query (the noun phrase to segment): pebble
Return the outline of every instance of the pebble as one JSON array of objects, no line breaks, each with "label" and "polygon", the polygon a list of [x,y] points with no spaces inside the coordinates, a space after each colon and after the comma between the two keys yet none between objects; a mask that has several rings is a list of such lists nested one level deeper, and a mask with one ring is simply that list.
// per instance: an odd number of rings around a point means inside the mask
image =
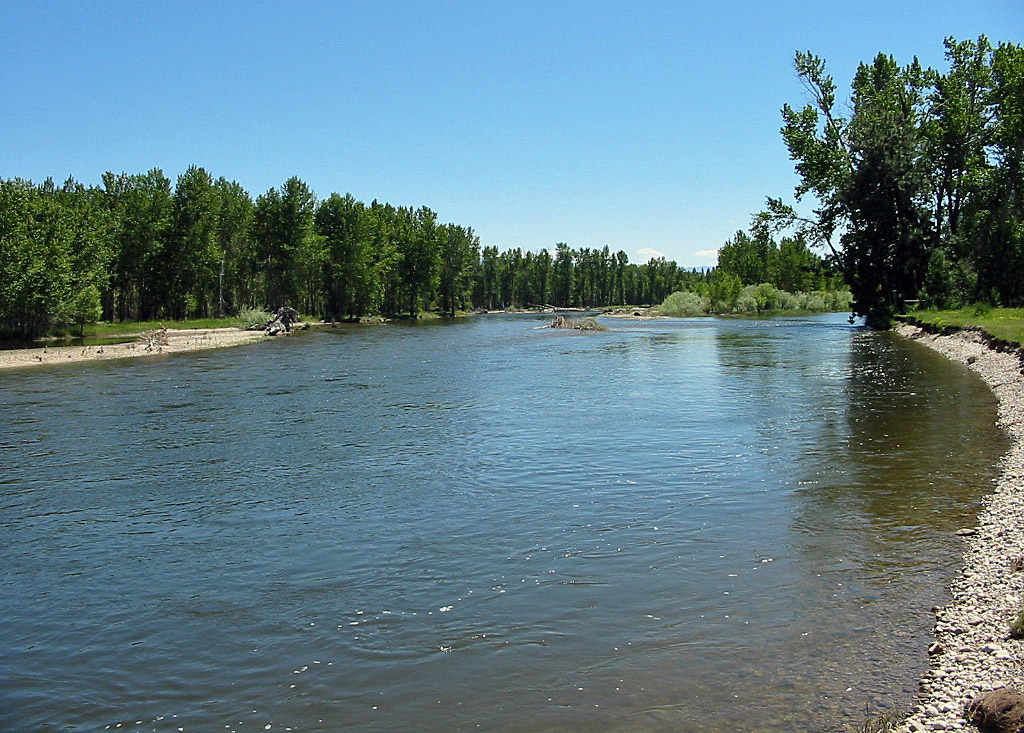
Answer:
[{"label": "pebble", "polygon": [[929,668],[920,681],[917,707],[894,729],[899,733],[919,733],[936,730],[966,731],[975,729],[963,717],[965,705],[980,693],[1005,686],[1024,687],[1024,642],[1008,640],[1008,622],[1019,613],[1024,595],[1024,573],[1012,571],[1012,561],[1024,554],[1024,381],[1018,356],[989,350],[974,333],[966,332],[937,337],[905,324],[897,327],[897,333],[926,345],[979,373],[999,399],[999,421],[1011,441],[1010,447],[1003,459],[993,493],[986,498],[976,526],[961,529],[955,533],[964,539],[963,567],[951,586],[951,599],[947,607],[936,610],[935,641],[929,648]]}]

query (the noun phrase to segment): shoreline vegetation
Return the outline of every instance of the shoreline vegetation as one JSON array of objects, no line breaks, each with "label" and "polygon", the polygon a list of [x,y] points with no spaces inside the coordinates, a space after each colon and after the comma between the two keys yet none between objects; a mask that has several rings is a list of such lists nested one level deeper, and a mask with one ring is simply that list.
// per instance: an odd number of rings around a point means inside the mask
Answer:
[{"label": "shoreline vegetation", "polygon": [[919,325],[907,322],[896,325],[896,333],[918,342],[977,372],[998,397],[999,422],[1010,439],[1010,446],[1002,461],[993,493],[986,497],[975,527],[958,531],[965,541],[962,567],[952,584],[950,602],[936,612],[935,642],[929,647],[930,665],[920,682],[920,693],[914,709],[894,730],[904,733],[968,729],[968,715],[980,722],[968,709],[982,696],[1007,687],[1015,690],[1008,697],[1020,704],[1019,692],[1024,689],[1024,640],[1015,638],[1011,626],[1021,613],[1024,586],[1024,486],[1024,381],[1020,343],[1008,344],[965,320],[966,330],[933,324],[950,316],[934,313],[925,315],[932,323],[913,318]]}]

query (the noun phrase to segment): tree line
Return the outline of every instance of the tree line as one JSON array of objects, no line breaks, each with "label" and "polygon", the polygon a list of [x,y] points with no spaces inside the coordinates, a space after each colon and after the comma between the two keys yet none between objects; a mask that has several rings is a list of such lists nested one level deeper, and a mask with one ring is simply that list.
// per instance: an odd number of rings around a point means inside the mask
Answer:
[{"label": "tree line", "polygon": [[978,301],[1001,306],[1024,306],[1024,48],[1006,42],[993,47],[983,35],[975,41],[945,40],[947,72],[923,68],[916,58],[904,67],[882,52],[856,70],[847,104],[837,103],[836,87],[822,59],[808,52],[795,54],[795,71],[812,98],[802,109],[784,105],[782,134],[800,179],[794,193],[797,201],[809,195],[814,208],[808,215],[776,198],[768,198],[766,210],[755,216],[752,230],[792,231],[828,252],[828,262],[842,273],[852,292],[854,314],[865,316],[869,325],[887,328],[893,316],[915,302],[945,308]]},{"label": "tree line", "polygon": [[329,320],[356,319],[368,314],[410,315],[425,311],[453,315],[459,311],[547,305],[562,307],[656,304],[681,287],[708,279],[708,273],[684,268],[661,257],[644,264],[630,263],[625,252],[557,245],[550,251],[534,252],[483,246],[471,227],[441,223],[433,210],[358,201],[351,195],[332,194],[321,201],[297,176],[253,199],[241,185],[192,166],[174,184],[157,168],[143,174],[105,173],[100,186],[86,186],[72,179],[57,187],[50,179],[39,185],[19,179],[0,180],[0,334],[25,338],[56,328],[96,321],[145,321],[229,316],[247,308],[274,310],[284,304]]},{"label": "tree line", "polygon": [[661,304],[672,292],[691,292],[713,304],[735,302],[744,287],[766,284],[790,294],[836,291],[838,272],[852,291],[854,313],[882,328],[913,300],[943,307],[974,301],[1010,306],[1024,304],[1024,49],[1011,43],[992,47],[984,36],[975,41],[946,40],[947,73],[924,69],[916,60],[903,68],[884,53],[857,68],[847,109],[837,104],[836,88],[822,60],[810,53],[796,54],[796,71],[813,98],[801,110],[784,105],[782,134],[800,177],[795,199],[811,196],[814,208],[808,215],[774,197],[752,223],[720,248],[717,268],[690,270],[662,257],[639,265],[607,247],[574,249],[563,243],[539,252],[483,246],[470,226],[440,223],[432,209],[363,202],[334,193],[321,201],[297,176],[253,199],[241,185],[193,165],[174,184],[157,168],[143,174],[105,173],[100,186],[0,179],[0,336],[31,337],[59,327],[99,320],[122,321],[228,316],[247,308],[274,310],[285,304],[326,320],[355,319],[374,312],[391,315],[548,305],[563,307]]},{"label": "tree line", "polygon": [[572,248],[564,242],[538,252],[482,246],[472,227],[441,223],[433,210],[364,202],[334,193],[321,201],[297,176],[253,199],[241,185],[193,165],[174,184],[157,168],[143,174],[105,173],[100,186],[86,186],[70,178],[61,187],[48,180],[38,186],[20,179],[0,180],[0,334],[22,338],[36,336],[54,328],[97,321],[147,321],[230,316],[246,309],[274,310],[285,304],[327,320],[357,319],[367,314],[408,315],[429,311],[450,315],[475,308],[488,310],[537,306],[572,307],[656,305],[678,290],[714,293],[723,288],[740,291],[735,276],[746,282],[773,282],[793,291],[823,287],[828,275],[821,260],[798,239],[784,238],[780,247],[766,234],[753,241],[741,232],[723,247],[718,270],[684,268],[662,257],[632,264],[625,252],[601,248]]}]

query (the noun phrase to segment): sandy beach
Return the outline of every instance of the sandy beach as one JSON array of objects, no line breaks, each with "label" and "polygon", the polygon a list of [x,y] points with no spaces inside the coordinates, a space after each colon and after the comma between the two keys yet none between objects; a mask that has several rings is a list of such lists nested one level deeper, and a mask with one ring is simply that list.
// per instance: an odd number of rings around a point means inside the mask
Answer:
[{"label": "sandy beach", "polygon": [[166,344],[155,343],[151,345],[144,340],[98,346],[63,346],[39,348],[0,350],[0,369],[24,368],[102,360],[149,357],[233,346],[260,341],[268,337],[261,331],[250,331],[234,328],[166,330]]},{"label": "sandy beach", "polygon": [[993,492],[986,498],[975,527],[966,527],[959,532],[965,539],[962,568],[951,586],[951,601],[936,613],[935,642],[929,650],[930,667],[920,682],[920,698],[914,710],[896,730],[908,732],[943,730],[976,730],[965,718],[965,706],[978,695],[1002,687],[1024,688],[1024,640],[1009,639],[1009,625],[1021,610],[1024,573],[1014,568],[1014,560],[1024,554],[1024,381],[1018,356],[990,349],[976,332],[960,332],[952,335],[936,336],[902,323],[896,331],[937,351],[979,373],[998,398],[999,422],[1012,442],[1002,461]]}]

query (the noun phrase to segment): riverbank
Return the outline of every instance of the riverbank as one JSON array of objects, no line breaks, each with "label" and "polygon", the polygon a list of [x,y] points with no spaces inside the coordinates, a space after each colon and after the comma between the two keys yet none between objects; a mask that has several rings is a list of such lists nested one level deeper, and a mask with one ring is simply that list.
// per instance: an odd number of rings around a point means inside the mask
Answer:
[{"label": "riverbank", "polygon": [[264,340],[268,337],[261,331],[249,331],[237,328],[166,330],[162,343],[149,343],[145,340],[98,346],[69,346],[0,350],[0,369],[24,368],[48,365],[77,363],[89,361],[147,357],[228,347]]},{"label": "riverbank", "polygon": [[929,650],[931,664],[920,683],[920,697],[915,709],[895,730],[908,733],[939,730],[975,730],[965,719],[965,706],[978,695],[1007,685],[1024,690],[1024,641],[1009,638],[1008,627],[1021,609],[1024,573],[1014,569],[1014,561],[1024,554],[1024,380],[1018,355],[989,348],[978,331],[965,331],[943,335],[930,334],[915,326],[900,323],[895,330],[903,336],[913,339],[976,371],[997,395],[999,420],[1012,443],[1001,464],[994,492],[986,498],[975,527],[960,530],[965,541],[962,569],[952,584],[949,604],[936,612],[935,642]]}]

